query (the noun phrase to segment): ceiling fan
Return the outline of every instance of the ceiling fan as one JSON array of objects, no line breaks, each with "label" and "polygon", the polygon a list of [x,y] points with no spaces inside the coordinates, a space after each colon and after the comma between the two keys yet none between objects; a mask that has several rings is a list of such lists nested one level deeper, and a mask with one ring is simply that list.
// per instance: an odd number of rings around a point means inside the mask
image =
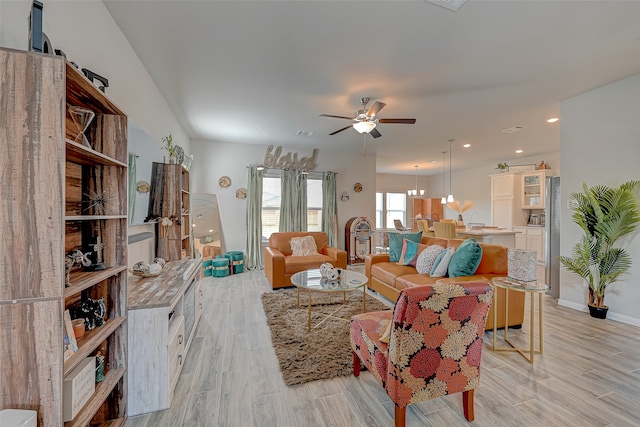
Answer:
[{"label": "ceiling fan", "polygon": [[377,124],[390,124],[415,124],[416,120],[415,118],[411,118],[377,119],[376,117],[380,110],[386,106],[386,104],[379,101],[375,101],[370,108],[366,109],[366,107],[371,98],[363,97],[360,100],[362,105],[361,109],[357,110],[354,117],[325,114],[320,114],[320,116],[344,119],[356,122],[334,132],[330,133],[330,135],[334,135],[347,129],[353,127],[358,133],[369,133],[375,138],[382,136],[376,128]]}]

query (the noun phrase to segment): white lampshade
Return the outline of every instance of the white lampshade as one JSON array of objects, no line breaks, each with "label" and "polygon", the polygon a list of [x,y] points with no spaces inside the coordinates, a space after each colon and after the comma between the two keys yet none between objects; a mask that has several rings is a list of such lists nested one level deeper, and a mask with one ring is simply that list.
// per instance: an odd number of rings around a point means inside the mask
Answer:
[{"label": "white lampshade", "polygon": [[449,203],[453,202],[454,200],[454,198],[452,194],[450,194],[447,196],[447,200],[445,200]]},{"label": "white lampshade", "polygon": [[353,127],[357,132],[362,133],[368,133],[372,131],[376,126],[376,123],[371,121],[363,121],[353,124]]},{"label": "white lampshade", "polygon": [[425,192],[425,190],[420,190],[420,196],[423,196]]},{"label": "white lampshade", "polygon": [[508,249],[508,278],[511,279],[522,282],[533,282],[537,281],[537,253],[535,250],[513,249]]},{"label": "white lampshade", "polygon": [[445,196],[443,196],[441,200],[441,204],[443,204],[443,205],[447,203],[447,200]]}]

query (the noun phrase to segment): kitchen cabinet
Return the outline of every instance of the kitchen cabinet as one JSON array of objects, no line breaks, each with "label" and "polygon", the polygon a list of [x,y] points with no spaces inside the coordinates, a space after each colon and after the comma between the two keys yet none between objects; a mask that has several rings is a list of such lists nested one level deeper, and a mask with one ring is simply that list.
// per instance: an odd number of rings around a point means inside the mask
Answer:
[{"label": "kitchen cabinet", "polygon": [[514,173],[503,173],[491,175],[491,225],[510,230],[515,226],[523,226],[527,224],[528,216],[526,212],[521,209],[521,199],[522,195],[520,174]]},{"label": "kitchen cabinet", "polygon": [[546,169],[523,173],[521,177],[522,183],[522,199],[521,209],[545,209],[545,177],[552,174],[550,170]]}]

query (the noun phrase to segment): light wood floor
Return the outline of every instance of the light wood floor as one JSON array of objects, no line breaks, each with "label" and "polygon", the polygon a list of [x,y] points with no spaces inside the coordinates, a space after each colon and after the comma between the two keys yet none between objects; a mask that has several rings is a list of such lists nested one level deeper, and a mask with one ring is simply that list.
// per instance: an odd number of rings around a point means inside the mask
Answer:
[{"label": "light wood floor", "polygon": [[[125,427],[236,426],[294,427],[303,426],[393,426],[393,405],[369,372],[362,372],[359,379],[351,376],[288,387],[282,381],[260,298],[261,293],[271,291],[263,272],[246,272],[226,278],[207,278],[203,285],[205,310],[179,380],[171,408],[164,411],[128,418]],[[491,351],[492,333],[486,333],[481,367],[480,386],[475,392],[475,422],[469,423],[463,418],[461,394],[412,405],[407,409],[407,426],[580,426],[640,426],[640,328],[608,320],[591,319],[588,314],[557,306],[556,301],[546,296],[544,303],[545,326],[544,355],[537,355],[533,367],[517,353]],[[510,336],[527,340],[528,324],[521,330],[510,330]]]}]

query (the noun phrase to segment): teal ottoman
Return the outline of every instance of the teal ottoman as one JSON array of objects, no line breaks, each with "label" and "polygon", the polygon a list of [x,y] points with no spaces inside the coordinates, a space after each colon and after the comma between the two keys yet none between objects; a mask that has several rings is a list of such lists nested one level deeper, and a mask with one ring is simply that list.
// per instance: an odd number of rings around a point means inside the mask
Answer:
[{"label": "teal ottoman", "polygon": [[243,252],[239,251],[231,251],[227,252],[225,256],[229,259],[232,264],[233,268],[233,274],[242,273],[244,270],[244,260],[243,262],[244,257]]},{"label": "teal ottoman", "polygon": [[212,277],[225,277],[229,275],[229,259],[225,257],[221,257],[219,254],[218,257],[212,260]]}]

